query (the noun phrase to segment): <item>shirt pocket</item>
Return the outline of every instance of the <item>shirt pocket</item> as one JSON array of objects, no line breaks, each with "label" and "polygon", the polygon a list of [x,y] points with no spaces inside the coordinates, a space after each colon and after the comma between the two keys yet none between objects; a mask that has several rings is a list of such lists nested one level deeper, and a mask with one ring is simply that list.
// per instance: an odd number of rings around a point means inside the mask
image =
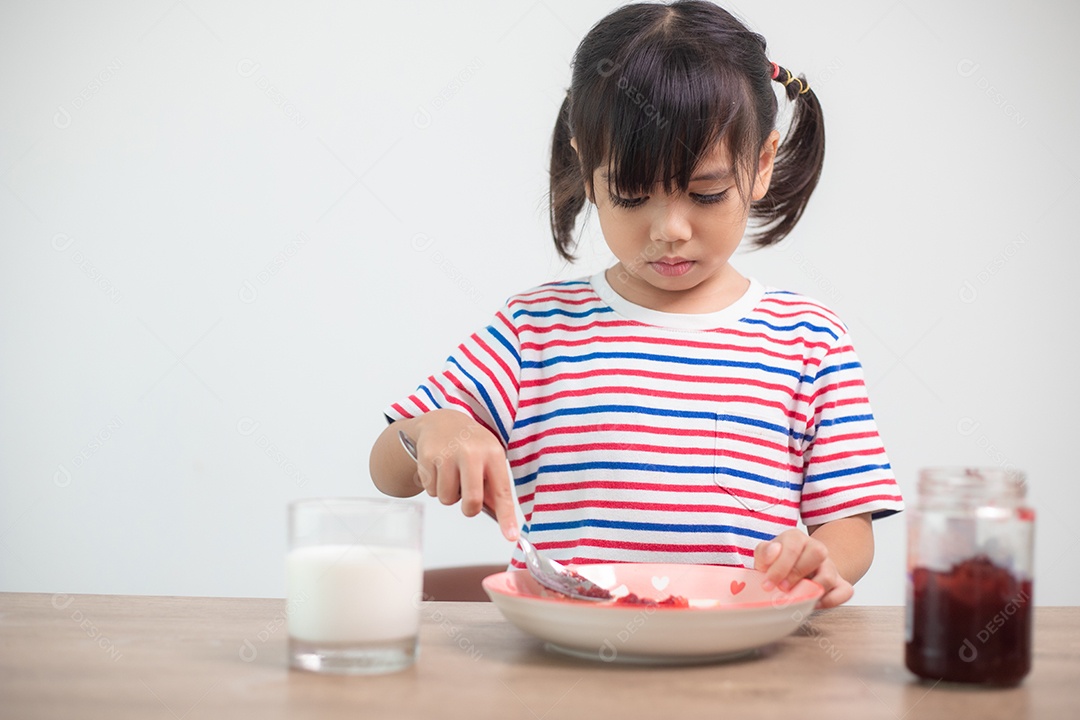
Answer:
[{"label": "shirt pocket", "polygon": [[799,459],[792,454],[787,416],[781,413],[736,413],[716,414],[715,419],[714,481],[741,505],[752,512],[761,512],[777,506],[786,501],[795,502],[801,485],[801,471],[796,465]]}]

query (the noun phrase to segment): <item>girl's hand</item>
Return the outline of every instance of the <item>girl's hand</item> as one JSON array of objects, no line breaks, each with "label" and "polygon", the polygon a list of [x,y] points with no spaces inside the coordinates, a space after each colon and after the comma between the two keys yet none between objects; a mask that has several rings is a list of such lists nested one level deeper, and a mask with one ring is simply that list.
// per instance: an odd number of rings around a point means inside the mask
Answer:
[{"label": "girl's hand", "polygon": [[515,512],[515,498],[504,448],[491,432],[468,416],[457,411],[444,409],[426,413],[416,427],[417,468],[414,480],[418,486],[445,505],[451,505],[461,500],[463,514],[469,517],[477,515],[485,504],[494,510],[503,534],[509,540],[517,540],[519,533]]},{"label": "girl's hand", "polygon": [[771,590],[774,586],[787,593],[802,578],[812,579],[825,589],[825,593],[817,604],[817,608],[828,608],[840,605],[852,597],[854,590],[852,584],[841,576],[824,543],[798,530],[792,529],[782,533],[771,541],[760,543],[755,549],[754,568],[766,573],[767,578],[763,585],[764,590]]}]

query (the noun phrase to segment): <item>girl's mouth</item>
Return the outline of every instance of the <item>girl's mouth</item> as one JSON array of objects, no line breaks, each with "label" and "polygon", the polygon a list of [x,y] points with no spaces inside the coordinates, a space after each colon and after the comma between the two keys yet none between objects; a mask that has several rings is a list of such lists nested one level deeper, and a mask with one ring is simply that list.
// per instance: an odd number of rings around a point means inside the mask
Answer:
[{"label": "girl's mouth", "polygon": [[649,265],[654,271],[663,276],[674,277],[683,275],[691,270],[694,265],[694,261],[684,260],[680,259],[670,260],[665,260],[650,262]]}]

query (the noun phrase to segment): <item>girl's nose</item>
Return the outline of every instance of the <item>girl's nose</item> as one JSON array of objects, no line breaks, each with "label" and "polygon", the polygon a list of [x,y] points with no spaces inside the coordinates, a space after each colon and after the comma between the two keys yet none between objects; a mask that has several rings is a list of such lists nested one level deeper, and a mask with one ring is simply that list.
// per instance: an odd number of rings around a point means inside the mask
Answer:
[{"label": "girl's nose", "polygon": [[672,243],[689,239],[691,235],[691,225],[689,219],[689,209],[682,198],[677,196],[667,196],[666,202],[656,204],[655,214],[652,220],[651,235],[652,239],[658,241]]}]

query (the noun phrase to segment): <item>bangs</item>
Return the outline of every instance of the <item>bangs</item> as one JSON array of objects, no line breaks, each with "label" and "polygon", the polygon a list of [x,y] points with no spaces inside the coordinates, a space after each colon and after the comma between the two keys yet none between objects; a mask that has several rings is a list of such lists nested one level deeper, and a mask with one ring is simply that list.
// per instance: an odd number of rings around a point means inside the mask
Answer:
[{"label": "bangs", "polygon": [[686,191],[696,169],[724,142],[740,194],[752,183],[758,150],[764,138],[758,138],[756,113],[747,79],[690,45],[668,46],[661,32],[631,50],[605,78],[602,74],[593,85],[595,91],[575,100],[575,116],[580,119],[578,145],[590,181],[592,170],[604,166],[609,190],[622,194],[643,194],[660,184],[667,192]]}]

